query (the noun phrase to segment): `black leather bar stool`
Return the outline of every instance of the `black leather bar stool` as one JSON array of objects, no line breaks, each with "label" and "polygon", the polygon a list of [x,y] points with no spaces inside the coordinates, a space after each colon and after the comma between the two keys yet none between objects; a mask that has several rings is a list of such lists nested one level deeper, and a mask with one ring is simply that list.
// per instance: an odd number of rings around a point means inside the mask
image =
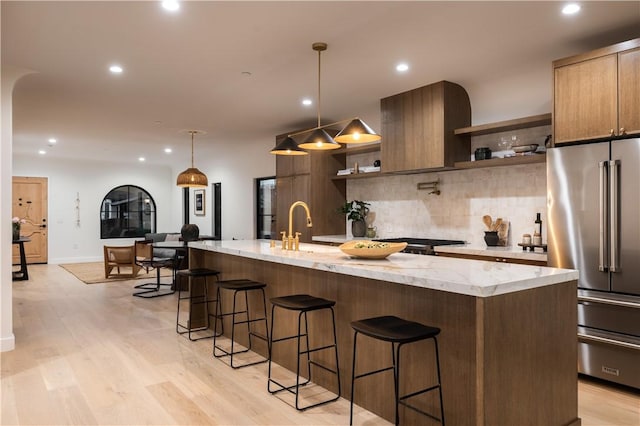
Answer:
[{"label": "black leather bar stool", "polygon": [[[271,337],[269,348],[268,391],[273,394],[280,392],[284,390],[295,394],[295,409],[304,410],[335,401],[340,398],[341,390],[334,308],[335,301],[325,299],[304,294],[298,294],[269,299],[272,304],[271,329]],[[297,356],[296,379],[295,385],[285,386],[272,378],[272,359],[273,343],[297,338]],[[313,365],[336,375],[338,392],[336,397],[327,400],[301,407],[299,401],[299,388],[312,381],[311,369]],[[330,309],[333,329],[333,343],[313,348],[309,348],[309,338],[307,312]],[[275,307],[298,312],[298,334],[274,339],[275,317]],[[333,348],[335,355],[335,370],[310,359],[312,353]],[[300,355],[307,355],[307,380],[300,384]],[[301,350],[301,337],[305,338],[306,350]],[[270,389],[272,383],[280,388],[274,390]],[[304,316],[304,333],[302,329],[302,320]]]},{"label": "black leather bar stool", "polygon": [[[192,333],[208,330],[210,326],[209,317],[214,316],[214,321],[220,320],[215,315],[209,313],[209,303],[213,302],[217,302],[217,299],[209,299],[208,294],[207,277],[215,277],[218,281],[220,272],[216,270],[205,268],[193,268],[195,269],[180,270],[176,272],[176,286],[178,293],[177,311],[176,320],[176,332],[179,334],[188,334],[189,340],[194,341],[208,338],[212,338],[214,334],[199,335],[198,337],[192,337]],[[204,325],[197,327],[193,327],[193,307],[196,305],[204,305]],[[189,305],[188,320],[187,325],[180,323],[180,315],[181,301],[187,300]],[[187,288],[183,290],[182,281],[178,278],[185,278],[187,281]],[[197,291],[199,284],[203,287]]]},{"label": "black leather bar stool", "polygon": [[[229,350],[225,349],[217,344],[217,339],[222,333],[218,333],[217,325],[218,321],[216,320],[214,328],[213,353],[214,357],[218,358],[229,357],[230,361],[229,365],[234,369],[262,363],[267,361],[267,358],[252,362],[246,362],[239,365],[234,364],[234,355],[249,352],[252,348],[252,337],[258,338],[264,341],[268,344],[269,340],[269,333],[267,321],[267,317],[266,298],[264,290],[266,284],[260,282],[244,279],[226,280],[218,281],[216,309],[215,314],[216,319],[222,319],[227,316],[232,316],[231,337],[231,345]],[[263,310],[263,316],[258,318],[251,318],[248,293],[251,291],[261,291]],[[245,324],[247,325],[248,346],[243,350],[234,350],[236,325]],[[223,311],[221,294],[221,290],[228,290],[233,292],[233,307],[231,311],[227,312]],[[258,334],[256,331],[252,330],[252,322],[264,322],[265,335]],[[245,301],[244,306],[244,310],[238,310],[237,297],[239,293],[243,293]],[[244,316],[245,320],[239,320],[237,316]]]},{"label": "black leather bar stool", "polygon": [[[399,425],[399,404],[404,405],[422,414],[439,421],[444,425],[444,414],[441,385],[438,346],[436,337],[440,332],[439,328],[427,326],[416,322],[409,321],[393,316],[381,316],[352,322],[351,325],[354,330],[354,337],[351,390],[350,424],[353,424],[353,412],[355,380],[361,378],[393,369],[394,379],[395,411],[395,424]],[[400,368],[400,350],[403,345],[424,340],[433,339],[435,351],[438,383],[430,387],[401,396],[399,394]],[[392,355],[392,366],[356,375],[356,350],[358,333],[369,337],[391,343]],[[438,389],[440,404],[441,418],[438,418],[411,405],[404,400]]]}]

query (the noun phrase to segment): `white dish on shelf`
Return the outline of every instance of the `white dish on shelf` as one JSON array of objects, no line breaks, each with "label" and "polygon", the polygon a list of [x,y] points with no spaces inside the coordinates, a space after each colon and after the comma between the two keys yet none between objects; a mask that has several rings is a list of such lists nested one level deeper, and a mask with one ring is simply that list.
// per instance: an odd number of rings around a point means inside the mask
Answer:
[{"label": "white dish on shelf", "polygon": [[526,145],[516,145],[511,147],[512,150],[517,153],[535,152],[537,149],[539,145],[537,144],[528,144]]}]

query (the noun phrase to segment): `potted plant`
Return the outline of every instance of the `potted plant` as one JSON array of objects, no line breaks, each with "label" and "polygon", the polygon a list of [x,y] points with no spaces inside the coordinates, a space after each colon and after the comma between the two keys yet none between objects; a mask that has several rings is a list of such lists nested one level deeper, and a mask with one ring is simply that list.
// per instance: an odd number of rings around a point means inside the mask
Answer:
[{"label": "potted plant", "polygon": [[354,200],[345,203],[339,210],[342,213],[347,215],[347,219],[352,220],[352,235],[355,237],[364,237],[366,232],[366,224],[365,219],[369,211],[370,204],[359,200]]}]

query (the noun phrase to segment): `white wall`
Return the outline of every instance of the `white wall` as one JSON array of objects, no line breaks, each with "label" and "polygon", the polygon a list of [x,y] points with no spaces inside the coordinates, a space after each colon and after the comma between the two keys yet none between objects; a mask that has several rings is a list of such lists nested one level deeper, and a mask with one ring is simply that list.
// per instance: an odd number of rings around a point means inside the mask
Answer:
[{"label": "white wall", "polygon": [[[157,231],[162,232],[179,232],[183,222],[182,189],[175,185],[176,176],[182,169],[146,164],[126,164],[96,161],[81,161],[40,156],[27,156],[15,155],[13,159],[13,176],[47,177],[49,186],[48,207],[48,250],[49,264],[93,261],[102,260],[104,244],[128,244],[134,239],[100,239],[100,206],[105,195],[116,186],[131,184],[142,187],[150,193],[156,203],[157,217]],[[222,182],[222,210],[223,238],[252,239],[255,235],[255,178],[275,175],[275,158],[268,152],[273,143],[270,137],[265,140],[253,143],[233,144],[231,148],[213,148],[213,154],[204,153],[198,156],[196,166],[208,176],[210,183]],[[212,193],[209,187],[206,191],[206,216],[195,216],[193,212],[193,189],[190,190],[190,222],[199,226],[201,235],[212,235]],[[76,195],[80,198],[80,225],[76,224]]]},{"label": "white wall", "polygon": [[12,215],[12,185],[11,181],[12,171],[12,94],[15,83],[23,76],[31,72],[27,70],[20,70],[3,66],[0,87],[0,110],[1,132],[0,155],[0,224],[0,286],[0,352],[15,349],[15,337],[13,333],[12,310],[12,244],[9,237],[11,231],[10,222]]},{"label": "white wall", "polygon": [[[194,216],[193,211],[193,189],[190,195],[190,222],[199,226],[201,235],[212,235],[212,197],[211,184],[220,182],[222,198],[222,238],[226,240],[234,239],[254,239],[256,234],[255,189],[255,178],[275,176],[275,156],[269,153],[275,142],[275,136],[267,135],[263,140],[253,141],[237,141],[233,143],[215,143],[206,147],[196,147],[196,152],[203,152],[196,157],[195,166],[208,176],[209,187],[206,191],[206,216]],[[182,202],[177,202],[174,207],[174,217],[182,218]],[[175,188],[175,176],[186,167],[173,169],[174,177],[172,182]]]},{"label": "white wall", "polygon": [[[157,211],[157,227],[159,231],[179,230],[178,222],[172,218],[173,191],[167,190],[175,186],[174,178],[169,167],[148,166],[143,164],[123,164],[95,161],[83,161],[59,159],[42,156],[21,156],[15,155],[13,159],[13,176],[48,177],[48,253],[49,263],[60,263],[94,261],[103,259],[103,244],[126,244],[134,239],[100,239],[100,206],[105,195],[114,187],[130,184],[140,186],[149,192],[154,199]],[[79,223],[77,225],[76,200],[79,195]]]}]

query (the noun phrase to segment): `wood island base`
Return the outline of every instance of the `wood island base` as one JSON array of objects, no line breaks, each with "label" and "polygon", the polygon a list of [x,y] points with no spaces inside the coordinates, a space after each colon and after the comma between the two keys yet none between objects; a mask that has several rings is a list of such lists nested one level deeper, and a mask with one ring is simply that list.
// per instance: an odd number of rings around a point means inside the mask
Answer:
[{"label": "wood island base", "polygon": [[[443,394],[446,422],[453,425],[581,425],[577,413],[577,342],[576,338],[577,298],[575,282],[567,282],[488,297],[477,297],[325,271],[192,248],[190,253],[191,267],[207,267],[222,271],[222,279],[248,278],[266,283],[267,298],[297,293],[305,293],[337,301],[335,308],[342,390],[342,396],[349,399],[353,340],[351,321],[381,315],[394,315],[440,328],[439,342]],[[430,341],[409,345],[402,363],[401,394],[435,382],[435,364]],[[359,381],[355,398],[357,404],[393,422],[393,381],[390,373],[376,375]],[[379,342],[359,339],[358,369],[368,370],[390,365],[391,351]],[[273,352],[273,361],[295,372],[295,349],[293,340],[290,347]],[[310,336],[315,342],[329,336],[330,321],[310,320]],[[415,401],[428,412],[440,415],[436,392]],[[404,424],[429,424],[424,417],[404,408],[400,414]],[[314,371],[313,381],[333,391],[330,378]],[[297,316],[289,321],[279,321],[278,325],[287,323],[289,327],[275,332],[293,334]],[[256,351],[267,356],[267,346],[256,345]]]}]

